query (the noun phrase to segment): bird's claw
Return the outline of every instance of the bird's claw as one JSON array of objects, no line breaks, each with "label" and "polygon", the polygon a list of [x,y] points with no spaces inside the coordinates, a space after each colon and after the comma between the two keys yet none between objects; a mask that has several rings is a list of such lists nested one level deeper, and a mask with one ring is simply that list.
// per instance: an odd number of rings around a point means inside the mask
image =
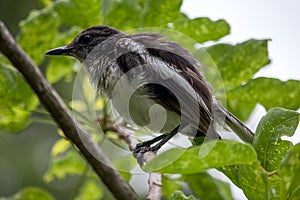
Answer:
[{"label": "bird's claw", "polygon": [[153,151],[154,152],[152,147],[148,145],[143,143],[138,143],[140,144],[137,144],[133,152],[134,157],[136,158],[140,166],[143,166],[145,163],[144,155],[145,153]]},{"label": "bird's claw", "polygon": [[151,147],[142,143],[139,143],[139,145],[138,143],[133,151],[134,157],[137,158],[145,153],[149,151],[151,151]]}]

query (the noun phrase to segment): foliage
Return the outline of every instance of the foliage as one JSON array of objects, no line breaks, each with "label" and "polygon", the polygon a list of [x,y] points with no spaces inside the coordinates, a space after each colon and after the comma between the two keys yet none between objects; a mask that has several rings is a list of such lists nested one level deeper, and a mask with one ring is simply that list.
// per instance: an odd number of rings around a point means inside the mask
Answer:
[{"label": "foliage", "polygon": [[[241,188],[249,199],[296,199],[299,193],[300,146],[281,139],[282,136],[291,136],[295,133],[299,120],[299,113],[291,111],[299,109],[300,97],[300,84],[299,80],[289,80],[285,82],[277,79],[262,77],[254,78],[255,73],[264,67],[270,62],[267,49],[269,40],[252,39],[235,45],[219,43],[205,48],[209,56],[201,56],[201,61],[206,67],[211,68],[217,66],[223,82],[215,87],[216,94],[225,87],[227,108],[241,119],[246,120],[258,102],[268,110],[267,115],[261,119],[252,145],[233,141],[210,141],[198,146],[194,146],[187,149],[174,148],[159,155],[145,166],[144,170],[182,175],[176,178],[172,177],[165,174],[163,180],[163,194],[166,199],[233,199],[228,183],[219,180],[207,173],[207,169],[216,168],[227,176],[236,185]],[[141,27],[160,27],[180,32],[194,39],[198,43],[204,43],[208,41],[216,41],[229,34],[230,30],[228,23],[224,20],[213,21],[208,18],[201,18],[189,19],[185,14],[180,12],[182,0],[154,0],[150,1],[144,0],[89,0],[85,1],[75,0],[41,0],[42,9],[30,12],[27,18],[20,22],[20,34],[17,38],[18,42],[38,65],[47,64],[46,77],[52,84],[60,80],[72,80],[74,74],[78,72],[78,63],[71,59],[65,58],[53,58],[45,60],[44,53],[51,48],[67,44],[82,30],[92,25],[105,24],[125,31]],[[32,123],[31,113],[38,107],[38,100],[21,76],[1,54],[0,57],[0,129],[5,131],[14,133],[22,130]],[[44,177],[45,182],[50,182],[56,179],[63,179],[68,175],[84,177],[75,199],[99,199],[104,197],[105,189],[88,168],[85,162],[67,140],[61,139],[56,142],[52,150],[50,166]],[[90,107],[97,108],[99,116],[107,115],[106,103],[101,97],[94,102],[91,96],[95,92],[88,86],[84,85],[80,100],[76,99],[71,103],[75,114],[86,127],[93,133],[98,132],[89,125],[95,123],[96,115],[89,110]],[[34,188],[28,188],[6,199],[38,199],[53,199],[47,192]],[[129,155],[122,155],[125,159],[118,159],[113,162],[128,182],[131,177],[129,172],[137,165]],[[193,196],[185,197],[183,183],[187,186]],[[93,134],[97,141],[101,141],[106,145],[104,138],[99,138],[99,134]],[[214,82],[214,74],[207,74],[207,80]],[[120,149],[124,148],[118,139],[109,138],[119,144]],[[110,151],[113,160],[115,153]],[[207,193],[208,189],[213,192]]]},{"label": "foliage", "polygon": [[237,164],[241,164],[250,165],[257,160],[255,152],[251,145],[233,141],[216,141],[212,140],[204,143],[203,145],[195,146],[191,147],[187,149],[175,148],[165,152],[159,155],[153,159],[144,166],[144,170],[149,171],[157,171],[164,173],[168,173],[193,174],[198,173],[208,169],[218,167]]},{"label": "foliage", "polygon": [[[299,144],[294,146],[289,142],[281,139],[282,135],[292,136],[297,128],[300,118],[300,114],[294,111],[278,108],[274,108],[269,111],[266,116],[262,118],[257,128],[254,140],[253,145],[244,144],[231,141],[218,141],[208,154],[202,158],[198,155],[202,146],[204,150],[209,143],[208,141],[200,146],[194,146],[184,151],[181,149],[173,149],[165,152],[157,156],[143,167],[147,170],[165,173],[190,174],[187,182],[192,181],[195,175],[201,177],[198,173],[202,173],[208,168],[217,168],[229,177],[231,181],[243,190],[246,196],[250,199],[276,199],[283,197],[282,199],[288,199],[291,194],[293,196],[299,192],[294,179],[293,178],[298,172],[300,165],[299,160],[295,159],[299,154]],[[168,159],[172,158],[174,153],[179,157],[174,162],[170,163]],[[200,187],[193,191],[196,193],[201,190]],[[291,177],[288,178],[287,172]],[[228,145],[228,147],[222,145]]]},{"label": "foliage", "polygon": [[0,103],[0,129],[6,131],[10,132],[14,132],[19,131],[25,128],[25,127],[32,122],[29,118],[30,114],[35,108],[38,104],[38,100],[33,93],[30,88],[20,76],[18,72],[7,64],[6,64],[4,59],[1,56],[0,65],[1,65],[0,72],[0,96],[1,94]]},{"label": "foliage", "polygon": [[38,199],[43,200],[54,200],[54,197],[45,191],[41,189],[37,188],[29,187],[23,189],[17,193],[9,197],[4,198],[0,198],[2,200],[34,200]]},{"label": "foliage", "polygon": [[176,191],[172,194],[171,199],[172,200],[195,200],[195,199],[194,197],[190,195],[191,196],[186,197],[182,191]]}]

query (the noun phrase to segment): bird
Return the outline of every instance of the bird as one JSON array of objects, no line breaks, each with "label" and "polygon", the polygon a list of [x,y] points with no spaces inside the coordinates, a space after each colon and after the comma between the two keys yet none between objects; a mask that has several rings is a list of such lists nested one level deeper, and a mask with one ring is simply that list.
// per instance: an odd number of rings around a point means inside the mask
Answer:
[{"label": "bird", "polygon": [[98,91],[112,101],[113,106],[119,115],[125,119],[128,123],[162,133],[158,137],[139,143],[134,150],[135,155],[151,151],[156,152],[175,135],[179,132],[190,137],[205,137],[213,139],[221,139],[215,128],[215,121],[222,121],[216,118],[221,118],[229,128],[237,134],[245,142],[252,143],[254,133],[236,117],[222,106],[212,95],[212,87],[199,70],[201,64],[192,53],[175,42],[167,40],[165,36],[158,33],[148,32],[129,34],[108,26],[101,25],[90,27],[78,34],[70,44],[49,50],[45,55],[61,55],[74,57],[80,61],[86,70],[91,83]]}]

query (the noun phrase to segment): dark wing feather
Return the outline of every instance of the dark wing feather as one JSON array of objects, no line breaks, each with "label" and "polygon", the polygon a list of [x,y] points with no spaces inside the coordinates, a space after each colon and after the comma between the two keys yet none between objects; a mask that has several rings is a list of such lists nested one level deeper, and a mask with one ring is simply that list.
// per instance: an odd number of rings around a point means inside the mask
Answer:
[{"label": "dark wing feather", "polygon": [[141,56],[133,52],[126,52],[117,58],[117,62],[123,72],[126,73],[131,69],[137,66],[145,64],[145,62],[141,57]]},{"label": "dark wing feather", "polygon": [[133,39],[141,43],[148,49],[149,53],[155,56],[160,58],[170,64],[177,69],[180,74],[186,79],[195,90],[202,98],[209,109],[211,110],[212,106],[212,97],[210,89],[212,87],[205,80],[196,67],[200,67],[201,65],[198,60],[196,60],[192,54],[187,50],[176,43],[164,40],[162,35],[157,34],[153,33],[139,33],[137,34],[131,35],[132,39]]},{"label": "dark wing feather", "polygon": [[[193,100],[190,94],[184,88],[179,90],[179,94],[184,100],[183,104],[180,104],[173,92],[162,85],[152,83],[146,84],[143,86],[149,97],[167,109],[171,110],[179,115],[183,115],[183,119],[192,124],[200,119],[201,121],[196,125],[200,131],[206,133],[209,127],[211,120],[212,99],[210,91],[210,87],[201,75],[195,66],[200,65],[198,61],[194,59],[190,52],[175,43],[161,40],[162,36],[157,34],[145,33],[138,34],[130,35],[130,38],[144,45],[152,56],[162,60],[175,68],[178,73],[184,78],[201,98],[206,106],[206,108],[199,102],[199,111],[196,110],[190,107],[190,104]],[[117,61],[123,71],[126,72],[136,66],[143,64],[150,64],[145,62],[141,57],[141,56],[134,52],[127,52],[117,58]],[[180,86],[172,79],[167,79],[165,84],[172,86]],[[199,119],[194,119],[196,115]]]},{"label": "dark wing feather", "polygon": [[[178,70],[184,70],[187,68],[189,68],[194,72],[200,76],[201,76],[199,72],[196,67],[202,66],[201,65],[188,50],[182,47],[178,44],[174,42],[163,40],[164,36],[154,33],[139,33],[137,34],[130,35],[131,38],[139,42],[145,46],[149,51],[152,55],[159,57],[166,61],[170,63],[173,63]],[[175,57],[171,55],[176,55]]]}]

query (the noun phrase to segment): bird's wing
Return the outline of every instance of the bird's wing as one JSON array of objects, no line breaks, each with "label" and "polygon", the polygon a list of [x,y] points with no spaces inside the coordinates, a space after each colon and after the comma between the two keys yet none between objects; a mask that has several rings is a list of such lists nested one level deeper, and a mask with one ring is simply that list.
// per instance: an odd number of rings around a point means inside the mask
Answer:
[{"label": "bird's wing", "polygon": [[[144,35],[135,34],[137,35],[131,35],[131,38],[117,42],[116,49],[122,52],[117,58],[117,62],[124,73],[136,68],[137,66],[146,65],[150,70],[143,74],[144,78],[151,80],[143,85],[144,90],[150,98],[165,108],[174,112],[181,116],[185,121],[198,127],[201,132],[206,133],[211,121],[211,110],[212,98],[210,93],[209,86],[198,71],[195,66],[197,62],[188,51],[178,45],[178,44],[160,40],[160,36],[155,34]],[[163,74],[164,72],[168,78],[157,77],[157,73],[156,68]],[[163,70],[159,69],[166,68]]]},{"label": "bird's wing", "polygon": [[163,39],[164,36],[154,33],[140,33],[132,35],[133,39],[141,43],[146,47],[150,54],[154,56],[159,58],[175,67],[178,72],[186,79],[195,90],[202,98],[209,109],[211,109],[212,99],[211,91],[211,87],[201,74],[197,68],[201,66],[200,62],[186,49],[182,47],[176,43],[164,40]]}]

